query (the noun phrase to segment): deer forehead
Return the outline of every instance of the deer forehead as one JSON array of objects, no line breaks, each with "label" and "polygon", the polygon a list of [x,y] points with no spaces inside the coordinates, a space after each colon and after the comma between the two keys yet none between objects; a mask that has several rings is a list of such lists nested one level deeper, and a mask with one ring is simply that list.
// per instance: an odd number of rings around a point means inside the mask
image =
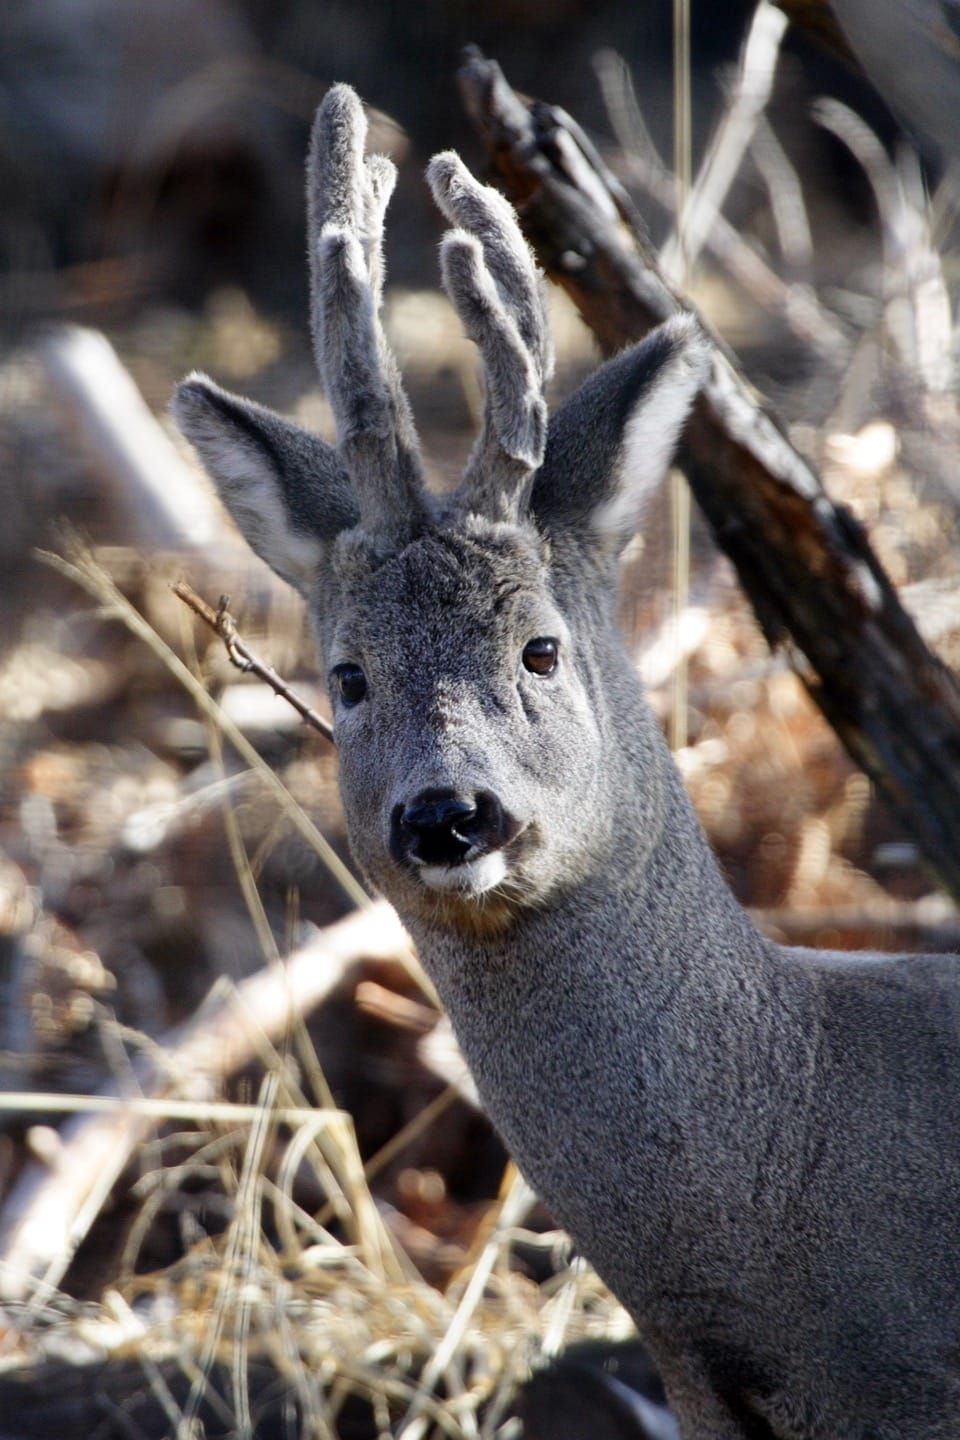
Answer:
[{"label": "deer forehead", "polygon": [[377,556],[361,537],[344,537],[333,560],[336,583],[334,648],[370,651],[398,645],[418,653],[481,641],[496,643],[497,637],[536,623],[539,618],[558,620],[551,597],[549,569],[543,544],[526,528],[487,524],[432,529],[393,555]]}]

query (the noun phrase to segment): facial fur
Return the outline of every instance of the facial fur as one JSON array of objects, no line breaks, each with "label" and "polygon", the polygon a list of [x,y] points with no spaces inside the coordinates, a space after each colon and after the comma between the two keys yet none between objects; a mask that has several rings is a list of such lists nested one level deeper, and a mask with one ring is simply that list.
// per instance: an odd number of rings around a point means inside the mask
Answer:
[{"label": "facial fur", "polygon": [[[329,677],[343,798],[352,848],[368,879],[405,915],[477,930],[502,927],[523,907],[543,905],[559,889],[576,882],[605,843],[596,758],[599,754],[588,637],[571,628],[552,590],[548,548],[532,528],[469,519],[431,530],[385,559],[355,531],[342,536],[314,601],[318,635]],[[417,796],[437,792],[495,797],[504,815],[500,832],[457,865],[422,864],[397,850],[397,816]],[[549,675],[532,674],[523,664],[524,646],[540,636],[557,640],[556,669]],[[364,699],[350,705],[338,692],[336,666],[358,666],[367,682]]]}]

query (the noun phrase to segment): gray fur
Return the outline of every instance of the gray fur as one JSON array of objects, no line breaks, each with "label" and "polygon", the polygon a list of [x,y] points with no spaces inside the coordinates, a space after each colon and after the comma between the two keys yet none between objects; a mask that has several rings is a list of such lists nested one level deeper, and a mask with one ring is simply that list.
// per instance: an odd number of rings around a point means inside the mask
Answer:
[{"label": "gray fur", "polygon": [[[466,333],[484,355],[489,423],[487,428],[509,459],[516,460],[530,473],[542,463],[546,434],[546,406],[541,393],[542,380],[534,368],[532,355],[523,343],[516,323],[501,302],[490,273],[484,263],[481,242],[462,231],[452,230],[445,237],[440,252],[445,289],[453,297]],[[470,496],[479,513],[489,514],[492,494],[486,501]],[[478,480],[490,478],[485,469],[478,465]]]},{"label": "gray fur", "polygon": [[[710,367],[710,345],[693,316],[680,314],[659,327],[642,345],[626,350],[599,369],[551,419],[544,461],[535,479],[531,505],[539,523],[565,547],[572,545],[581,553],[617,556],[636,531],[637,525],[661,481],[688,410]],[[646,397],[655,390],[656,404],[646,404]],[[589,415],[589,432],[583,427]]]},{"label": "gray fur", "polygon": [[360,100],[348,86],[332,86],[316,114],[307,175],[308,243],[311,279],[311,318],[317,366],[336,420],[339,447],[352,477],[364,523],[390,540],[414,534],[423,514],[422,476],[416,432],[401,380],[378,318],[383,282],[382,234],[384,213],[397,177],[391,161],[383,156],[363,157],[366,123]]},{"label": "gray fur", "polygon": [[[615,559],[639,506],[662,469],[709,361],[707,344],[690,321],[675,321],[606,366],[551,421],[543,464],[510,524],[457,507],[389,547],[365,525],[345,526],[321,557],[310,605],[326,668],[348,661],[366,673],[367,697],[348,707],[331,680],[343,799],[354,854],[369,880],[395,903],[444,999],[485,1104],[524,1172],[630,1311],[661,1370],[684,1440],[953,1440],[960,1432],[960,969],[954,957],[856,957],[777,947],[758,933],[723,881],[614,624]],[[391,845],[397,815],[412,798],[434,789],[498,796],[516,824],[499,850],[455,866],[439,888]],[[523,647],[537,635],[559,640],[557,671],[544,677],[523,668]],[[277,491],[289,505],[298,459]]]},{"label": "gray fur", "polygon": [[348,474],[335,450],[318,437],[285,420],[268,409],[223,390],[207,377],[195,372],[178,386],[171,408],[178,425],[196,449],[217,486],[226,507],[256,553],[298,590],[306,594],[313,586],[326,544],[360,517]]},{"label": "gray fur", "polygon": [[502,296],[504,305],[514,317],[523,343],[529,350],[541,384],[549,380],[553,370],[553,355],[541,277],[509,203],[499,192],[478,182],[454,151],[435,155],[428,168],[427,177],[437,204],[452,225],[476,236],[483,248],[488,268]]},{"label": "gray fur", "polygon": [[527,502],[531,477],[543,460],[547,415],[543,392],[552,371],[553,357],[541,278],[509,204],[499,193],[478,183],[454,152],[445,152],[433,158],[426,174],[436,201],[455,228],[446,234],[440,251],[444,285],[468,336],[478,345],[483,361],[487,397],[483,427],[466,472],[459,502],[494,520],[516,520]]}]

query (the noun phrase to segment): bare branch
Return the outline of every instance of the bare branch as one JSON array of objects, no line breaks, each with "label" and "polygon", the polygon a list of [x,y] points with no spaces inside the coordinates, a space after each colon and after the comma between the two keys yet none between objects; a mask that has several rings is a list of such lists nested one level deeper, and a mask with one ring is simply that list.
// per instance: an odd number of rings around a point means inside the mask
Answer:
[{"label": "bare branch", "polygon": [[320,858],[342,890],[355,905],[363,906],[371,903],[364,890],[337,853],[243,733],[210,695],[185,663],[169,647],[119,590],[110,577],[82,545],[75,541],[68,546],[69,559],[45,552],[38,552],[39,559],[81,587],[132,633],[145,643],[188,692],[201,712],[213,721],[273,794],[294,827]]},{"label": "bare branch", "polygon": [[293,707],[304,721],[335,745],[332,725],[300,697],[272,666],[261,660],[249,647],[240,635],[228,608],[230,596],[222,595],[216,611],[185,582],[179,581],[171,587],[174,593],[221,638],[231,663],[242,672],[255,674]]},{"label": "bare branch", "polygon": [[106,337],[100,331],[68,324],[54,329],[36,348],[57,407],[63,412],[96,474],[110,489],[125,520],[137,541],[152,548],[203,549],[230,543],[215,502],[147,406],[137,386]]},{"label": "bare branch", "polygon": [[[940,256],[932,240],[923,181],[915,153],[903,148],[895,166],[879,139],[862,118],[839,101],[826,97],[816,102],[813,112],[818,123],[837,137],[848,149],[862,167],[874,193],[880,219],[885,259],[883,271],[887,295],[887,325],[907,366],[916,371],[925,388],[933,394],[950,394],[954,382],[952,310]],[[906,323],[895,302],[907,293]]]},{"label": "bare branch", "polygon": [[[846,358],[850,349],[846,334],[833,317],[825,311],[811,288],[785,283],[754,245],[741,235],[722,213],[718,213],[706,236],[705,247],[754,301],[781,319],[797,337],[835,366]],[[594,58],[594,67],[599,80],[607,112],[620,148],[620,159],[631,179],[671,216],[675,214],[676,188],[673,175],[659,157],[642,117],[626,62],[614,51],[600,51]]]},{"label": "bare branch", "polygon": [[684,219],[682,247],[678,233],[671,236],[661,252],[661,267],[666,276],[676,281],[682,264],[692,267],[702,249],[716,216],[721,210],[771,93],[782,37],[788,23],[786,16],[767,0],[759,0],[744,47],[731,101],[701,167],[687,205]]}]

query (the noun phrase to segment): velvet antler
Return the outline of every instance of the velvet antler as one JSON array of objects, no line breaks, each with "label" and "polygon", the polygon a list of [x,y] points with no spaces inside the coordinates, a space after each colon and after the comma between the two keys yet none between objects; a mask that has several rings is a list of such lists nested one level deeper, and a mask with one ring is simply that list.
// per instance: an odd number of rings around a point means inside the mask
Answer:
[{"label": "velvet antler", "polygon": [[399,538],[415,530],[423,510],[421,466],[415,428],[397,368],[378,318],[383,284],[382,238],[384,213],[396,180],[396,169],[386,156],[364,156],[366,121],[360,101],[352,89],[338,84],[329,91],[317,113],[308,165],[308,231],[311,274],[311,314],[316,363],[336,420],[339,450],[353,481],[364,527]]},{"label": "velvet antler", "polygon": [[443,152],[433,159],[426,173],[437,205],[456,228],[446,233],[441,251],[444,285],[468,336],[478,345],[484,366],[486,401],[483,427],[466,472],[462,494],[464,504],[492,519],[515,520],[522,513],[529,495],[531,476],[543,460],[547,415],[543,392],[552,370],[553,357],[540,276],[509,203],[496,191],[477,182],[454,152]]}]

